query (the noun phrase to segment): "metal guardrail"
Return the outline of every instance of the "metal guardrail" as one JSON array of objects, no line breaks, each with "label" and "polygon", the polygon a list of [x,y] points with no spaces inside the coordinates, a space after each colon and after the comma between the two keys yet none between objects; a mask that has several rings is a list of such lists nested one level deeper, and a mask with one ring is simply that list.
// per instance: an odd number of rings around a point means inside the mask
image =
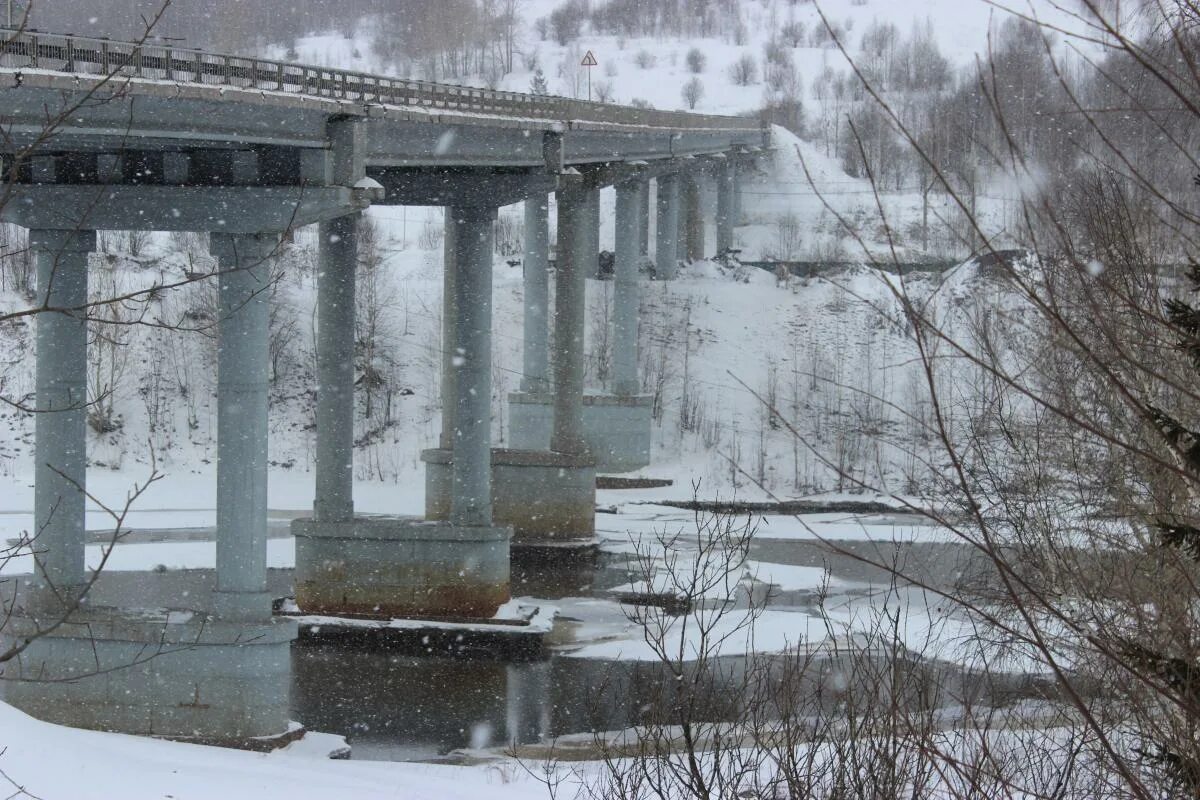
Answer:
[{"label": "metal guardrail", "polygon": [[145,43],[129,43],[103,39],[25,31],[0,31],[0,68],[19,69],[26,68],[85,75],[132,77],[192,84],[226,86],[380,104],[565,121],[578,121],[676,129],[761,130],[761,126],[755,119],[646,109],[548,96],[498,91],[379,76],[363,73]]}]

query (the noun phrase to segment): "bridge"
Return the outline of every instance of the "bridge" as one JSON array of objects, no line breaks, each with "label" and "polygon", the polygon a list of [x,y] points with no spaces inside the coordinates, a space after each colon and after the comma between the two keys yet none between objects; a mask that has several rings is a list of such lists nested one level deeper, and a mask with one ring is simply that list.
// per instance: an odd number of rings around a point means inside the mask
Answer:
[{"label": "bridge", "polygon": [[[4,641],[25,648],[5,672],[6,701],[46,720],[113,730],[226,742],[274,736],[286,731],[288,649],[297,632],[293,621],[274,615],[266,571],[269,266],[287,232],[303,225],[319,225],[315,494],[311,519],[296,520],[295,599],[301,610],[320,614],[490,618],[509,597],[510,542],[587,543],[594,537],[595,473],[635,469],[649,462],[650,408],[639,392],[636,332],[640,266],[652,253],[655,278],[671,279],[680,259],[706,256],[701,184],[716,182],[716,250],[732,248],[739,174],[770,142],[757,120],[654,110],[430,83],[150,44],[11,31],[0,34],[0,103],[4,131],[2,220],[28,228],[38,276],[36,366],[34,574],[9,595]],[[87,264],[99,229],[207,232],[219,283],[216,571],[212,585],[171,601],[171,611],[102,604],[85,567]],[[426,516],[422,519],[355,515],[353,495],[354,309],[358,222],[370,205],[445,206],[443,424],[439,446],[426,452]],[[490,430],[492,230],[499,206],[525,203],[523,379],[511,402],[514,449],[493,450]],[[614,388],[609,396],[584,393],[585,280],[597,273],[600,189],[616,187]],[[556,257],[550,270],[550,196],[557,214]],[[650,213],[657,217],[655,242],[648,241]]]}]

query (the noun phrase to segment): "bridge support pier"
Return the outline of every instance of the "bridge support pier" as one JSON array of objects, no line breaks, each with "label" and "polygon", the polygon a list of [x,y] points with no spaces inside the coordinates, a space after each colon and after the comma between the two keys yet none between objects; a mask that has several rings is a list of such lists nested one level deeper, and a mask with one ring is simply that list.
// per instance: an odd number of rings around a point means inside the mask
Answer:
[{"label": "bridge support pier", "polygon": [[650,181],[644,178],[639,180],[638,248],[638,257],[646,257],[650,255],[649,240],[649,233],[650,227],[649,223],[651,207],[650,202]]},{"label": "bridge support pier", "polygon": [[580,251],[580,264],[586,278],[600,278],[599,267],[601,206],[600,201],[600,188],[595,188],[586,192],[586,213],[581,221],[583,242]]},{"label": "bridge support pier", "polygon": [[[613,345],[613,392],[609,394],[583,394],[580,425],[586,448],[582,451],[594,461],[596,472],[630,472],[649,465],[651,432],[651,399],[638,394],[637,357],[638,314],[640,302],[638,269],[641,258],[639,254],[640,220],[646,220],[645,208],[641,203],[645,180],[632,178],[616,184],[615,263]],[[555,395],[547,392],[524,391],[509,395],[512,445],[522,450],[557,450],[552,446],[555,424]],[[592,211],[589,207],[584,226],[590,225]],[[586,261],[590,250],[582,249],[582,260]],[[523,529],[517,526],[518,537]]]},{"label": "bridge support pier", "polygon": [[509,529],[492,523],[490,448],[492,224],[496,214],[494,206],[463,206],[448,207],[446,213],[444,321],[450,334],[443,347],[443,427],[441,441],[451,447],[425,453],[447,455],[427,468],[427,484],[437,484],[431,493],[445,500],[444,514],[426,514],[427,519],[393,516],[376,516],[294,521],[297,546],[295,590],[298,607],[309,613],[420,616],[490,617],[509,596]]},{"label": "bridge support pier", "polygon": [[686,197],[682,204],[686,214],[683,224],[682,245],[686,254],[686,261],[690,263],[705,259],[705,228],[701,188],[703,179],[699,171],[693,171],[684,178],[683,184]]},{"label": "bridge support pier", "polygon": [[454,319],[453,366],[457,372],[453,400],[455,410],[450,522],[460,526],[491,526],[492,520],[490,453],[491,429],[492,228],[496,215],[495,207],[454,207],[452,211],[460,227],[455,236],[457,269],[454,297],[456,312]]},{"label": "bridge support pier", "polygon": [[549,361],[548,325],[549,299],[549,209],[546,195],[524,201],[525,241],[523,266],[524,300],[523,372],[521,380],[521,391],[525,393],[546,393],[549,389],[548,371]]},{"label": "bridge support pier", "polygon": [[[38,319],[38,406],[46,411],[36,419],[37,484],[35,491],[41,533],[35,549],[45,552],[29,593],[16,586],[17,603],[0,636],[0,648],[28,638],[28,647],[7,667],[3,700],[43,720],[67,725],[239,746],[280,736],[289,730],[290,645],[297,632],[294,622],[274,619],[266,583],[266,414],[268,257],[279,241],[279,234],[213,234],[212,248],[219,261],[218,493],[216,573],[104,573],[77,607],[71,596],[86,586],[84,525],[86,325],[82,313],[45,312]],[[40,286],[52,307],[79,308],[87,301],[87,253],[95,242],[90,231],[32,231],[31,246],[38,254]],[[183,611],[154,607],[154,597],[172,598],[161,603]]]},{"label": "bridge support pier", "polygon": [[36,327],[35,503],[33,532],[37,569],[35,602],[48,613],[62,612],[73,604],[85,582],[85,536],[87,336],[86,316],[88,255],[95,248],[96,234],[90,231],[31,230],[28,243],[36,258],[39,301],[57,310],[38,316]]},{"label": "bridge support pier", "polygon": [[550,448],[555,452],[586,456],[588,449],[583,432],[584,358],[586,295],[586,280],[591,262],[589,250],[592,242],[590,204],[586,193],[560,192],[558,207],[558,239],[555,290],[554,347],[552,354],[554,389],[553,423]]},{"label": "bridge support pier", "polygon": [[640,301],[638,222],[647,218],[642,201],[644,180],[616,185],[616,241],[614,289],[613,349],[613,393],[611,405],[592,407],[597,410],[603,408],[605,413],[591,415],[598,418],[588,427],[604,437],[594,445],[603,450],[597,455],[598,464],[608,471],[625,473],[650,465],[652,433],[652,397],[641,394],[638,373],[638,336]]},{"label": "bridge support pier", "polygon": [[316,440],[314,520],[340,524],[354,519],[353,487],[355,305],[359,214],[352,214],[319,224],[317,291],[317,357]]},{"label": "bridge support pier", "polygon": [[[577,525],[577,508],[586,507],[589,522],[594,508],[594,474],[590,462],[539,448],[520,450],[490,448],[490,302],[492,251],[490,222],[482,224],[479,214],[494,218],[495,208],[455,208],[452,215],[455,221],[452,273],[454,311],[447,341],[454,342],[452,358],[455,391],[443,395],[448,412],[453,408],[452,445],[421,453],[426,466],[426,518],[448,522],[457,530],[505,532],[504,542],[496,541],[486,559],[489,565],[503,557],[503,589],[508,590],[508,530],[517,541],[560,538]],[[543,192],[526,201],[525,337],[523,389],[538,391],[512,397],[546,397],[548,388],[548,209],[547,195]],[[486,354],[486,359],[471,360],[474,354]]]},{"label": "bridge support pier", "polygon": [[442,401],[442,424],[438,447],[448,450],[453,449],[456,405],[452,398],[456,397],[457,370],[455,366],[454,344],[456,335],[454,324],[457,313],[456,286],[458,267],[457,245],[459,225],[453,208],[448,206],[444,210],[442,349],[441,357]]},{"label": "bridge support pier", "polygon": [[670,280],[676,277],[678,269],[679,224],[680,202],[680,179],[678,175],[668,174],[656,177],[657,189],[657,220],[655,262],[655,277],[659,280]]},{"label": "bridge support pier", "polygon": [[277,234],[249,235],[212,234],[210,248],[221,270],[219,278],[217,512],[217,582],[213,608],[218,618],[243,621],[268,620],[272,614],[271,599],[266,590],[268,402],[267,391],[269,361],[268,334],[271,257],[281,241]]},{"label": "bridge support pier", "polygon": [[492,454],[498,482],[505,484],[496,518],[511,522],[517,542],[588,541],[594,536],[595,464],[584,437],[583,407],[583,345],[587,270],[596,264],[593,206],[590,198],[599,194],[580,186],[560,187],[557,196],[557,253],[555,288],[554,347],[551,355],[553,391],[510,394],[510,428],[515,449]]},{"label": "bridge support pier", "polygon": [[726,158],[718,165],[716,179],[717,200],[716,223],[716,247],[718,256],[725,254],[734,248],[735,209],[737,185],[736,166],[732,159]]},{"label": "bridge support pier", "polygon": [[614,293],[613,385],[615,394],[628,396],[636,393],[639,387],[637,372],[637,339],[640,298],[638,278],[638,239],[639,221],[642,217],[640,182],[626,182],[616,186],[616,227]]},{"label": "bridge support pier", "polygon": [[[558,186],[557,175],[489,173],[482,171],[449,171],[394,183],[396,192],[428,204],[432,198],[452,207],[447,215],[445,309],[444,346],[443,425],[440,447],[421,453],[426,466],[426,518],[473,540],[462,551],[475,554],[471,569],[454,568],[465,597],[508,597],[508,534],[525,539],[590,538],[594,529],[594,471],[588,459],[570,454],[552,453],[546,447],[523,450],[490,449],[490,366],[472,360],[490,348],[490,328],[481,312],[490,315],[490,280],[491,260],[490,227],[497,205],[527,200],[526,308],[525,374],[520,397],[549,398],[547,309],[549,304],[547,195]],[[579,186],[570,205],[583,210],[589,202]],[[567,260],[582,263],[583,253]],[[514,416],[513,429],[522,428]]]}]

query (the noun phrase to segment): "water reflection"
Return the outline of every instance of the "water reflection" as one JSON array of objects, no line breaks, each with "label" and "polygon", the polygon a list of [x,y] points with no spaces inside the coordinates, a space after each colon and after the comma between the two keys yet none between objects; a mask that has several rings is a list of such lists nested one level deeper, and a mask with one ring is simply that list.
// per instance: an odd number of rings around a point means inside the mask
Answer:
[{"label": "water reflection", "polygon": [[852,677],[845,657],[762,657],[749,672],[743,657],[711,662],[702,674],[689,671],[680,678],[658,662],[605,661],[557,656],[545,661],[517,663],[403,656],[298,644],[292,651],[292,716],[314,730],[344,735],[352,745],[354,758],[374,760],[436,760],[456,750],[548,742],[564,735],[616,730],[654,722],[670,724],[682,710],[694,721],[752,720],[746,713],[752,704],[773,719],[785,714],[842,713],[849,694],[864,702],[878,702],[891,693],[906,708],[930,708],[988,699],[1044,696],[1048,688],[1029,676],[970,673],[946,664],[856,658]]},{"label": "water reflection", "polygon": [[[434,759],[464,747],[497,747],[546,741],[566,734],[617,729],[669,716],[677,681],[661,664],[642,662],[614,662],[558,657],[539,662],[507,664],[498,662],[398,656],[382,653],[348,651],[319,646],[293,647],[292,714],[311,729],[343,735],[352,743],[354,758],[393,760]],[[729,670],[717,670],[717,680],[702,682],[701,698],[694,698],[706,717],[722,718],[730,713],[728,706],[737,693],[728,691],[736,678]]]}]

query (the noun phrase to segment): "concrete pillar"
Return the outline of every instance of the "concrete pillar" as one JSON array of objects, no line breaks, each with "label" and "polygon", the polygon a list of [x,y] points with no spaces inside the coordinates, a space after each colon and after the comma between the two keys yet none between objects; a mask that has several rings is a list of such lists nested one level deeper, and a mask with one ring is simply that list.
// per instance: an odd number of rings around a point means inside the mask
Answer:
[{"label": "concrete pillar", "polygon": [[705,227],[704,222],[701,190],[703,177],[698,173],[692,173],[685,180],[684,184],[686,191],[686,217],[684,227],[684,238],[686,257],[688,263],[703,260],[705,256]]},{"label": "concrete pillar", "polygon": [[649,244],[649,238],[650,190],[649,180],[640,180],[639,185],[639,213],[638,220],[639,230],[638,239],[639,243],[638,256],[643,257],[650,255]]},{"label": "concrete pillar", "polygon": [[554,393],[553,425],[550,450],[562,453],[584,455],[588,450],[584,435],[583,418],[584,370],[584,331],[587,273],[581,251],[590,240],[587,194],[580,191],[562,190],[558,193],[557,258],[556,267],[553,365]]},{"label": "concrete pillar", "polygon": [[454,440],[455,402],[455,380],[457,371],[454,364],[455,323],[456,313],[455,299],[457,266],[456,257],[457,223],[452,208],[446,207],[444,213],[444,230],[442,348],[442,427],[439,445],[442,449],[453,449]]},{"label": "concrete pillar", "polygon": [[340,522],[353,520],[353,489],[355,298],[359,214],[352,214],[319,224],[319,265],[317,281],[317,342],[316,461],[314,519],[319,522]]},{"label": "concrete pillar", "polygon": [[731,160],[727,159],[717,167],[716,183],[717,195],[716,230],[716,246],[718,255],[724,254],[734,247],[734,229],[735,225],[734,208],[736,188],[735,167]]},{"label": "concrete pillar", "polygon": [[670,280],[676,276],[678,267],[679,192],[679,177],[675,175],[662,175],[657,178],[657,220],[655,266],[656,277],[661,280]]},{"label": "concrete pillar", "polygon": [[594,189],[587,192],[587,211],[585,223],[586,243],[583,253],[585,276],[593,279],[599,277],[600,227],[600,189]]},{"label": "concrete pillar", "polygon": [[741,191],[741,178],[740,180],[741,167],[738,162],[735,160],[730,163],[730,167],[734,186],[732,207],[733,211],[733,223],[735,226],[741,224],[743,217],[743,199]]},{"label": "concrete pillar", "polygon": [[85,530],[87,334],[84,306],[87,302],[88,254],[95,246],[95,233],[90,231],[30,230],[29,246],[36,256],[39,303],[55,309],[38,315],[36,325],[35,486],[34,532],[39,601],[52,608],[69,601],[85,582]]},{"label": "concrete pillar", "polygon": [[218,413],[216,590],[213,609],[220,618],[243,621],[269,619],[271,615],[271,599],[266,590],[268,412],[267,406],[270,257],[280,242],[278,234],[238,235],[213,233],[210,238],[210,250],[219,263]]},{"label": "concrete pillar", "polygon": [[688,204],[689,195],[687,185],[688,181],[686,175],[680,174],[678,181],[678,210],[676,216],[677,223],[676,234],[676,250],[677,260],[682,263],[687,263],[687,238]]},{"label": "concrete pillar", "polygon": [[455,249],[456,263],[453,367],[456,371],[454,399],[455,421],[453,448],[452,485],[450,522],[462,526],[490,526],[492,522],[491,479],[491,393],[492,240],[496,209],[491,207],[455,206],[450,209],[456,220]]},{"label": "concrete pillar", "polygon": [[526,200],[524,206],[525,217],[524,280],[524,323],[522,392],[544,393],[549,391],[549,354],[548,347],[549,273],[548,251],[549,241],[549,207],[547,194]]},{"label": "concrete pillar", "polygon": [[638,275],[640,220],[645,217],[641,207],[641,181],[617,184],[616,194],[614,313],[613,365],[614,393],[626,396],[636,394],[639,388],[637,372],[637,335],[639,299]]}]

